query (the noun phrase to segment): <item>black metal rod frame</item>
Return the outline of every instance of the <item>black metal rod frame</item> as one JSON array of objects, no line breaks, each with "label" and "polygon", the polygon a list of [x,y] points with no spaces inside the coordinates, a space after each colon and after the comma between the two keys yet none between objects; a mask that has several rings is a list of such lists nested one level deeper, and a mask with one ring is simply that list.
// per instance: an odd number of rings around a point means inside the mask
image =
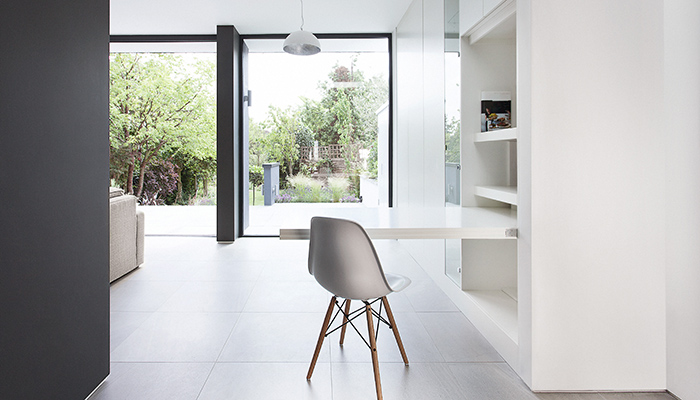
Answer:
[{"label": "black metal rod frame", "polygon": [[[393,330],[393,328],[389,321],[384,318],[381,314],[382,310],[383,302],[380,302],[379,312],[375,311],[372,307],[373,304],[382,299],[383,298],[378,298],[371,301],[362,300],[363,306],[358,308],[346,314],[344,310],[345,305],[350,300],[346,299],[340,305],[337,299],[334,303],[338,309],[332,318],[325,333],[324,337],[327,337],[331,334],[349,324],[357,333],[369,349],[372,349],[371,345],[367,341],[362,333],[358,329],[352,321],[364,314],[366,310],[366,306],[370,306],[372,315],[385,324],[391,329]],[[339,314],[343,314],[347,321],[329,331],[330,328],[333,324]],[[381,324],[378,323],[375,335],[375,340],[378,335]]]}]

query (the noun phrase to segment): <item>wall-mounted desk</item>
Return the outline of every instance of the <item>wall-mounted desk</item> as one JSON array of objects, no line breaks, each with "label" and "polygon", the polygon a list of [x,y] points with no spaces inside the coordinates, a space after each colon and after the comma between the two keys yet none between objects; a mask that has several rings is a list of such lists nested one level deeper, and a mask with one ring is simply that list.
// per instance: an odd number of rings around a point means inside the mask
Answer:
[{"label": "wall-mounted desk", "polygon": [[460,207],[418,208],[313,207],[306,209],[302,207],[288,214],[280,226],[280,240],[309,240],[310,221],[313,216],[323,216],[349,219],[360,223],[372,239],[461,239],[461,284],[457,284],[445,274],[444,264],[427,262],[422,267],[457,306],[482,332],[490,332],[489,340],[504,358],[511,363],[517,362],[518,350],[517,295],[507,294],[517,286],[516,276],[517,260],[517,212],[509,208]]},{"label": "wall-mounted desk", "polygon": [[314,216],[323,216],[350,219],[361,224],[372,239],[517,239],[517,213],[509,208],[452,207],[438,208],[374,208],[355,207],[351,208],[315,208],[307,210],[300,210],[293,215],[289,215],[280,228],[280,240],[309,239],[310,219]]}]

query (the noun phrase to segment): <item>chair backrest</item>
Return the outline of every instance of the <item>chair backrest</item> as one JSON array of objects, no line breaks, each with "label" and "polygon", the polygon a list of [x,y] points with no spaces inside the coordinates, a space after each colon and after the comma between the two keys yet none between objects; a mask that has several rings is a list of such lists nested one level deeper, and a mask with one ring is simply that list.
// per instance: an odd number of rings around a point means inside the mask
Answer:
[{"label": "chair backrest", "polygon": [[335,295],[343,298],[365,300],[384,296],[392,292],[391,288],[387,282],[375,249],[369,237],[363,228],[356,222],[342,219],[322,217],[312,217],[311,224],[308,265],[309,271],[324,288]]}]

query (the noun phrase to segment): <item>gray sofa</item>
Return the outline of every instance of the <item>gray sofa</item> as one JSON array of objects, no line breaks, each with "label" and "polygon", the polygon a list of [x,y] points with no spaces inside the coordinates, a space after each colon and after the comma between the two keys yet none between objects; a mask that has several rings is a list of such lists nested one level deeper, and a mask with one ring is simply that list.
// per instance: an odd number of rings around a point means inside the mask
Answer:
[{"label": "gray sofa", "polygon": [[144,262],[144,213],[136,210],[137,198],[132,195],[124,194],[122,190],[117,188],[110,188],[110,283],[136,268]]}]

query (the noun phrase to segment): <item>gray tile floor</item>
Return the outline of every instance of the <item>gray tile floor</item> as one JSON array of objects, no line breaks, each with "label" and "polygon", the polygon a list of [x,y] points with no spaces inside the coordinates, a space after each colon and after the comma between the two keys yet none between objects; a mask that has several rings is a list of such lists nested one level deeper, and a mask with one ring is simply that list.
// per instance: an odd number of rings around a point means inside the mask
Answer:
[{"label": "gray tile floor", "polygon": [[[146,237],[146,264],[111,286],[111,374],[90,400],[117,399],[202,399],[256,399],[373,399],[374,393],[371,360],[368,350],[351,329],[342,348],[337,344],[338,334],[331,336],[325,343],[311,382],[306,381],[305,376],[330,296],[318,286],[306,270],[307,242],[262,238],[246,238],[229,245],[217,244],[213,238],[195,237]],[[414,281],[407,290],[389,296],[411,365],[404,367],[392,335],[386,330],[379,333],[378,344],[384,399],[565,400],[664,400],[673,398],[665,394],[533,394],[462,314],[428,277],[397,241],[377,241],[376,246],[386,270],[409,276]]]}]

